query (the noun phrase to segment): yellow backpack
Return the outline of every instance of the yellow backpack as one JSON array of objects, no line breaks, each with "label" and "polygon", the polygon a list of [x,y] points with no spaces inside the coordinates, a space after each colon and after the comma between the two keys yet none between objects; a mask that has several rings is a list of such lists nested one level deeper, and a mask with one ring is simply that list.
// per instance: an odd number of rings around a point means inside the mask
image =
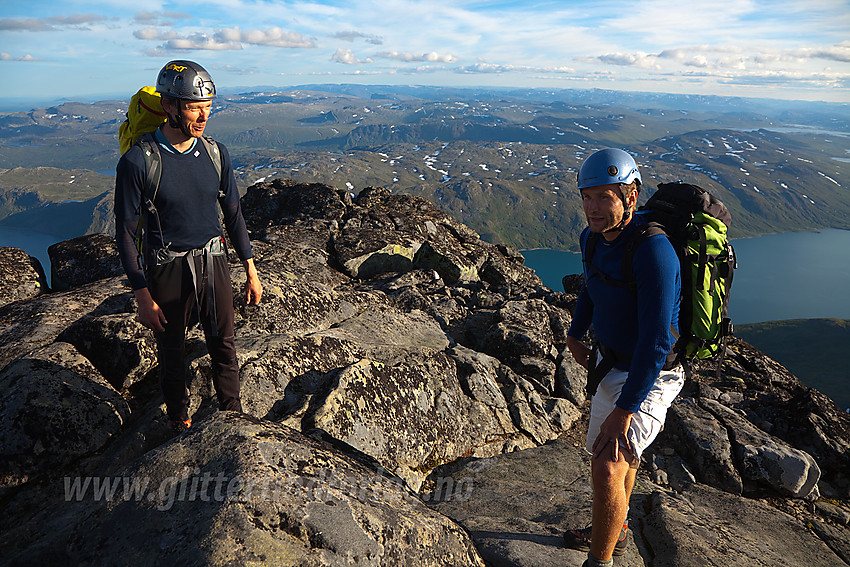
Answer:
[{"label": "yellow backpack", "polygon": [[122,155],[134,145],[144,133],[155,131],[167,118],[162,108],[160,94],[156,92],[154,87],[144,86],[131,98],[125,121],[119,127],[119,138],[120,150]]}]

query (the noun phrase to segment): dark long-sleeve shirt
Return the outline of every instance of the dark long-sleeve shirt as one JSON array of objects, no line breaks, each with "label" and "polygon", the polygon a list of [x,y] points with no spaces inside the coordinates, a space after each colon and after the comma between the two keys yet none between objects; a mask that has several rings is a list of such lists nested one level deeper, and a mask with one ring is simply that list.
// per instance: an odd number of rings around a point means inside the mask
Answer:
[{"label": "dark long-sleeve shirt", "polygon": [[[251,258],[252,252],[229,154],[223,144],[218,144],[221,155],[221,181],[203,143],[197,142],[187,153],[174,153],[173,148],[161,144],[162,176],[154,202],[158,215],[147,213],[148,243],[155,248],[167,247],[178,252],[200,248],[221,233],[218,206],[223,211],[224,225],[240,260]],[[136,290],[147,286],[140,255],[134,243],[142,202],[142,190],[146,182],[145,162],[142,149],[136,144],[123,155],[117,164],[115,193],[116,237],[120,257],[132,288]],[[219,188],[224,193],[219,199]]]},{"label": "dark long-sleeve shirt", "polygon": [[[631,355],[631,362],[618,362],[617,367],[630,373],[615,405],[630,412],[637,412],[659,374],[675,341],[670,328],[678,330],[679,299],[681,287],[679,263],[676,254],[665,235],[655,235],[647,238],[638,246],[632,264],[632,270],[637,287],[637,294],[625,287],[607,284],[585,264],[585,283],[579,296],[571,326],[568,335],[581,339],[592,324],[597,338],[604,345],[614,351]],[[625,244],[638,226],[646,222],[637,214],[615,240],[610,243],[600,236],[591,261],[594,267],[616,280],[625,281],[622,272]],[[580,240],[584,256],[589,230],[585,229]]]}]

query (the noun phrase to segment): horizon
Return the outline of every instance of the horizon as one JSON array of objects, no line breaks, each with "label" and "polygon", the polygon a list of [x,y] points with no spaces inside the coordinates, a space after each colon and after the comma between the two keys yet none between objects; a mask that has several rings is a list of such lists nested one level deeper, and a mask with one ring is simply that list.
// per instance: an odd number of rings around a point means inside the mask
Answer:
[{"label": "horizon", "polygon": [[6,88],[2,101],[92,100],[102,93],[122,93],[125,101],[141,86],[153,84],[157,71],[169,60],[190,58],[209,70],[221,92],[259,87],[287,90],[306,84],[344,84],[465,88],[528,88],[659,93],[850,103],[850,11],[845,0],[820,0],[810,3],[726,0],[694,5],[666,0],[557,2],[409,0],[388,0],[379,7],[362,0],[305,2],[248,0],[213,0],[200,7],[183,1],[147,3],[146,8],[103,0],[63,3],[37,0],[5,2],[0,8],[0,62]]},{"label": "horizon", "polygon": [[[664,96],[675,97],[699,97],[703,99],[736,100],[746,104],[756,104],[760,101],[774,104],[779,108],[788,108],[799,105],[821,104],[837,107],[841,110],[850,109],[850,101],[841,101],[833,102],[816,100],[737,96],[720,94],[696,94],[659,91],[632,91],[598,88],[585,88],[464,85],[424,85],[416,84],[390,85],[375,83],[306,83],[302,84],[282,86],[266,85],[249,85],[218,88],[217,99],[223,99],[245,95],[262,93],[266,94],[291,92],[310,88],[333,87],[358,87],[366,89],[402,89],[420,88],[425,89],[451,89],[459,91],[482,92],[501,90],[536,91],[552,93],[569,92],[584,93],[597,92],[608,94],[613,97],[619,94],[627,94],[636,97]],[[21,112],[69,103],[92,104],[108,102],[117,102],[126,103],[136,91],[123,93],[95,93],[85,96],[32,99],[0,96],[0,113],[10,113]],[[327,89],[327,93],[332,94],[332,89]]]}]

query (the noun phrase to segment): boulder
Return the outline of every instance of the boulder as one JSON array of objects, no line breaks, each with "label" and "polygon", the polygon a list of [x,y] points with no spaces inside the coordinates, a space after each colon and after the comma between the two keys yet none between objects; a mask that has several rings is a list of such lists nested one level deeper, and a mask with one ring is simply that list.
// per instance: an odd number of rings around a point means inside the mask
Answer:
[{"label": "boulder", "polygon": [[51,245],[48,249],[48,253],[51,263],[51,279],[52,289],[56,291],[64,291],[107,278],[125,275],[124,270],[117,255],[117,246],[114,238],[106,234],[91,234],[67,240]]},{"label": "boulder", "polygon": [[[17,564],[122,564],[139,566],[169,564],[222,566],[238,564],[313,565],[395,565],[484,567],[466,532],[443,516],[428,509],[400,483],[367,460],[357,458],[282,425],[224,411],[196,424],[185,435],[152,451],[111,478],[71,479],[81,500],[75,514],[36,528],[41,538],[32,545],[5,545],[3,554]],[[94,495],[95,482],[110,489]]]},{"label": "boulder", "polygon": [[[436,466],[479,451],[499,451],[503,445],[487,446],[487,439],[498,439],[505,434],[504,422],[488,408],[466,396],[456,378],[457,371],[453,360],[441,353],[398,360],[392,366],[364,359],[340,371],[330,392],[317,408],[312,419],[315,426],[374,458],[386,468],[405,480],[416,491],[428,472]],[[547,431],[551,439],[554,429],[550,426]],[[546,408],[536,408],[541,414]]]},{"label": "boulder", "polygon": [[564,348],[557,359],[557,365],[555,377],[555,394],[568,400],[577,406],[581,406],[586,400],[587,370],[576,361],[568,349]]},{"label": "boulder", "polygon": [[[735,464],[731,442],[726,428],[719,423],[716,416],[702,408],[694,398],[683,397],[675,400],[668,411],[664,430],[660,435],[656,447],[670,446],[676,448],[676,452],[690,465],[689,470],[693,471],[700,482],[740,496],[743,490],[743,483]],[[706,399],[702,403],[710,403]]]},{"label": "boulder", "polygon": [[741,476],[747,480],[768,485],[783,494],[797,498],[807,498],[817,490],[817,484],[821,474],[817,462],[809,455],[762,431],[734,411],[713,400],[703,400],[702,404],[710,411],[729,429],[736,460],[741,464]]},{"label": "boulder", "polygon": [[65,292],[44,294],[25,302],[21,302],[0,306],[0,369],[16,358],[38,348],[50,344],[74,322],[85,316],[96,316],[120,313],[133,313],[135,309],[132,293],[124,286],[125,278],[114,277]]},{"label": "boulder", "polygon": [[260,237],[262,229],[273,225],[286,224],[291,220],[305,218],[319,218],[329,220],[339,220],[351,205],[351,199],[348,192],[317,183],[307,184],[298,183],[289,179],[277,179],[272,182],[257,184],[249,187],[241,203],[247,227],[253,231],[258,231]]},{"label": "boulder", "polygon": [[101,375],[117,390],[123,390],[140,381],[156,366],[157,348],[153,333],[138,322],[135,314],[120,313],[100,316],[88,316],[80,318],[59,334],[56,340],[70,343],[95,366]]},{"label": "boulder", "polygon": [[533,270],[524,264],[524,257],[517,251],[508,246],[500,245],[483,245],[488,252],[486,259],[478,271],[480,279],[484,281],[497,290],[501,290],[510,294],[513,287],[526,288],[536,288],[542,286],[542,282]]},{"label": "boulder", "polygon": [[8,247],[0,247],[0,306],[13,302],[38,296],[48,291],[47,280],[42,266],[38,259],[30,256],[20,249]]},{"label": "boulder", "polygon": [[74,347],[66,343],[55,343],[36,350],[6,366],[0,373],[0,391],[5,393],[0,402],[0,486],[11,486],[28,481],[52,470],[66,466],[81,457],[99,450],[118,432],[129,414],[129,407],[126,401]]},{"label": "boulder", "polygon": [[350,277],[366,279],[379,275],[396,272],[404,272],[413,269],[415,256],[422,243],[410,239],[407,235],[400,234],[393,230],[370,228],[363,229],[349,222],[343,227],[340,235],[334,237],[332,245],[335,257]]}]

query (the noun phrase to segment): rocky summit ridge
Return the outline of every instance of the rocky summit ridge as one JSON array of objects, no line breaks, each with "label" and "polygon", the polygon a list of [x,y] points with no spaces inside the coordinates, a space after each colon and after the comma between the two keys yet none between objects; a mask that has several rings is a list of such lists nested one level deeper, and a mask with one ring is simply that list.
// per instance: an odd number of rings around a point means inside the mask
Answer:
[{"label": "rocky summit ridge", "polygon": [[[48,289],[41,265],[17,249],[0,249],[0,528],[0,565],[286,565],[547,566],[580,565],[585,555],[561,546],[562,531],[590,522],[589,458],[582,448],[588,408],[582,374],[563,344],[576,294],[567,277],[564,293],[546,289],[515,249],[491,244],[423,199],[369,187],[356,195],[325,185],[279,180],[250,186],[242,202],[265,292],[260,306],[240,305],[241,267],[232,263],[237,309],[237,341],[245,414],[215,411],[209,360],[198,329],[188,335],[193,428],[171,439],[159,397],[153,336],[138,323],[112,238],[98,233],[51,246],[53,290]],[[732,340],[726,361],[700,363],[670,412],[665,430],[645,458],[632,500],[629,548],[616,565],[688,566],[779,565],[832,566],[850,563],[850,419],[828,397],[803,385],[783,367],[741,340]]]}]

